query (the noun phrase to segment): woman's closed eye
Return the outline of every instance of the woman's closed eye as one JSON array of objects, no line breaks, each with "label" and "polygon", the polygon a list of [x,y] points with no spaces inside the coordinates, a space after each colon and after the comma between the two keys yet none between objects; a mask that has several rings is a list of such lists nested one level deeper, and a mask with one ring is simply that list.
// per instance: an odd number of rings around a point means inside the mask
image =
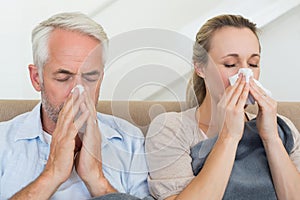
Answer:
[{"label": "woman's closed eye", "polygon": [[[237,64],[225,64],[223,65],[227,68],[230,68],[237,67]],[[249,63],[249,65],[248,63],[249,67],[251,67],[256,68],[260,66],[257,64],[253,64]]]},{"label": "woman's closed eye", "polygon": [[225,62],[224,66],[228,68],[231,68],[236,66],[236,64],[226,64]]},{"label": "woman's closed eye", "polygon": [[256,67],[254,68],[259,67],[258,64],[251,64],[249,63],[250,68],[251,67]]}]

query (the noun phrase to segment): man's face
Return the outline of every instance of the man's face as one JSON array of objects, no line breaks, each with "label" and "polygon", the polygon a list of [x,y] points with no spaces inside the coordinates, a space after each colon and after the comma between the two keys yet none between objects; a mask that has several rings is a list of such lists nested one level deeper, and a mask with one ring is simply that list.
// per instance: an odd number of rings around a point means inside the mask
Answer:
[{"label": "man's face", "polygon": [[100,43],[94,38],[80,34],[80,33],[68,31],[60,29],[55,29],[51,34],[49,40],[49,59],[43,70],[43,83],[41,88],[43,107],[44,110],[50,119],[55,122],[57,121],[58,115],[63,106],[63,104],[73,88],[78,84],[82,85],[87,93],[96,104],[98,100],[100,87],[103,75],[102,48]]}]

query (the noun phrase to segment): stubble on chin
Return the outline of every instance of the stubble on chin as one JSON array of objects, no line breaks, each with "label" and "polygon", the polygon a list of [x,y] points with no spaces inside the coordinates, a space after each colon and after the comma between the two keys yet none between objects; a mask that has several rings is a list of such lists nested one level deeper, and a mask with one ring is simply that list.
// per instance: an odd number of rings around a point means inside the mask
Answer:
[{"label": "stubble on chin", "polygon": [[[41,88],[42,105],[49,119],[50,119],[55,123],[57,123],[59,114],[62,109],[64,105],[64,103],[63,103],[59,105],[55,105],[50,102],[50,99],[46,91],[45,90],[43,84]],[[95,108],[97,108],[98,103],[99,93],[98,94],[95,101]]]},{"label": "stubble on chin", "polygon": [[63,103],[59,105],[53,105],[50,101],[47,93],[44,89],[43,86],[41,91],[42,101],[42,105],[49,119],[50,119],[55,123],[57,123],[59,114],[62,109],[64,105],[64,103]]}]

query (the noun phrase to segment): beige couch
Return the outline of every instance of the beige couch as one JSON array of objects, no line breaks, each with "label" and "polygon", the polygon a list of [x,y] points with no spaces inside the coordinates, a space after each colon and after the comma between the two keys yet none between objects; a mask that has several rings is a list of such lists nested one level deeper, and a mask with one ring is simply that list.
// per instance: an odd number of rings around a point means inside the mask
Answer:
[{"label": "beige couch", "polygon": [[[186,105],[182,102],[173,102],[135,101],[99,101],[97,108],[97,110],[103,113],[110,114],[120,117],[132,123],[140,128],[145,135],[149,124],[152,119],[159,114],[163,112],[174,111],[178,112],[186,109]],[[39,102],[36,100],[0,100],[0,121],[8,120],[19,114],[29,111]],[[300,131],[300,102],[278,102],[278,113],[279,113],[291,119],[298,129]],[[252,106],[247,109],[251,112],[256,112],[256,107]]]}]

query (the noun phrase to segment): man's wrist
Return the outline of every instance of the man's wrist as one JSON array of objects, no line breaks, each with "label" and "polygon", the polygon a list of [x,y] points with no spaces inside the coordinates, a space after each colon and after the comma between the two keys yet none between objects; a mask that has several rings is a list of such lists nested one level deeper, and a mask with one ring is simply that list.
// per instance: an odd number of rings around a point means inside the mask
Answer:
[{"label": "man's wrist", "polygon": [[42,172],[38,179],[39,179],[40,184],[44,184],[48,186],[48,188],[52,188],[55,190],[65,181],[61,180],[61,177],[56,177],[53,172],[52,174],[50,171],[46,171],[46,170]]},{"label": "man's wrist", "polygon": [[117,190],[113,188],[109,182],[103,174],[97,177],[93,177],[96,178],[85,183],[92,197],[101,196],[110,193],[117,192]]},{"label": "man's wrist", "polygon": [[51,178],[50,174],[43,172],[37,179],[25,187],[10,198],[11,200],[28,199],[50,199],[50,198],[56,191],[59,186],[54,180],[53,182],[53,178]]}]

